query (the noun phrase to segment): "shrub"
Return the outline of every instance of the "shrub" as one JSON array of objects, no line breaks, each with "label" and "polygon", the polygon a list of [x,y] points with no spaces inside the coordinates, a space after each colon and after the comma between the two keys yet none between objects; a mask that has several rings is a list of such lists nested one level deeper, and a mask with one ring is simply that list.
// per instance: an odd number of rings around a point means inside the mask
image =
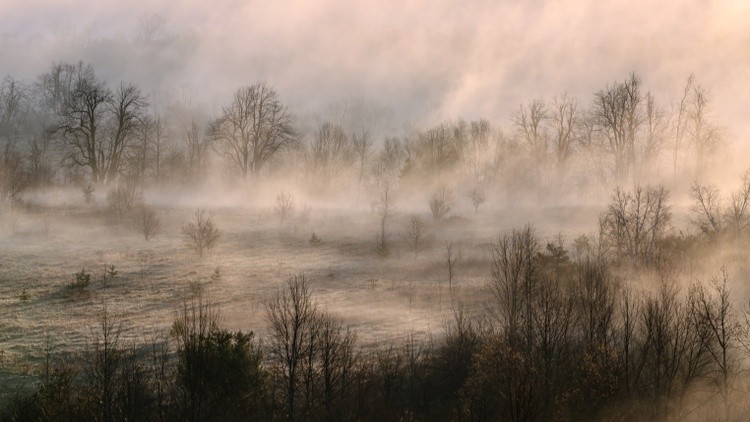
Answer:
[{"label": "shrub", "polygon": [[106,200],[107,200],[107,207],[112,216],[113,216],[120,220],[130,213],[142,200],[141,194],[133,183],[122,183],[108,192]]},{"label": "shrub", "polygon": [[319,244],[321,241],[320,237],[314,232],[313,232],[309,241],[312,244]]},{"label": "shrub", "polygon": [[274,207],[274,211],[282,223],[286,220],[291,217],[294,211],[295,206],[295,202],[293,198],[290,193],[286,192],[282,192],[277,195]]},{"label": "shrub", "polygon": [[88,183],[82,187],[82,192],[86,203],[89,204],[92,202],[94,190],[95,190],[93,185],[92,183]]},{"label": "shrub", "polygon": [[474,207],[476,214],[478,211],[478,207],[486,202],[486,196],[484,190],[480,186],[476,186],[468,192],[468,196],[471,200]]},{"label": "shrub", "polygon": [[161,230],[161,223],[155,208],[144,205],[137,210],[135,217],[135,226],[144,237],[147,242],[156,235]]},{"label": "shrub", "polygon": [[211,216],[204,210],[197,210],[192,221],[189,222],[182,226],[182,234],[188,246],[195,251],[202,257],[207,252],[211,251],[220,237],[220,232],[216,227]]},{"label": "shrub", "polygon": [[85,269],[80,270],[82,271],[75,273],[75,280],[69,284],[69,287],[74,290],[81,290],[87,288],[90,284],[91,278],[91,274],[87,273]]},{"label": "shrub", "polygon": [[265,387],[266,374],[263,368],[263,355],[258,341],[253,333],[232,332],[221,329],[217,322],[218,315],[212,306],[199,300],[190,304],[185,304],[173,324],[172,334],[177,343],[176,381],[178,394],[175,405],[181,420],[249,420],[264,419],[261,413],[265,396]]},{"label": "shrub", "polygon": [[438,187],[429,200],[429,206],[433,216],[436,221],[441,221],[445,219],[450,212],[453,206],[455,198],[453,192],[445,186],[443,185]]}]

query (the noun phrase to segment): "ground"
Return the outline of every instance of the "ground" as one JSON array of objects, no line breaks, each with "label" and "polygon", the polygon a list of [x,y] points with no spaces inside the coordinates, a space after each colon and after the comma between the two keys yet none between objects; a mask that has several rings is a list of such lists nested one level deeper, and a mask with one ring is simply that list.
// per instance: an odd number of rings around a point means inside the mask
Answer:
[{"label": "ground", "polygon": [[[543,239],[553,239],[559,232],[569,239],[594,230],[599,207],[568,207],[512,209],[505,207],[484,207],[476,215],[470,206],[454,211],[455,217],[443,223],[432,223],[426,203],[423,208],[398,207],[388,224],[391,242],[390,255],[382,259],[374,249],[378,220],[370,209],[312,208],[309,222],[294,220],[280,223],[270,208],[218,206],[210,209],[222,236],[215,249],[202,259],[186,246],[180,233],[180,226],[190,219],[195,207],[158,205],[162,228],[158,236],[147,242],[129,221],[111,221],[101,203],[97,205],[22,207],[4,211],[0,247],[0,383],[18,384],[30,380],[43,361],[46,349],[81,351],[95,337],[97,318],[105,305],[123,325],[122,344],[148,343],[168,334],[174,315],[182,303],[200,290],[218,307],[225,328],[262,333],[266,328],[266,303],[278,292],[287,278],[304,272],[318,306],[340,317],[357,332],[359,341],[366,347],[394,338],[438,336],[458,305],[480,313],[489,305],[486,285],[490,269],[490,246],[500,233],[532,222]],[[420,213],[430,224],[433,241],[416,259],[402,237],[406,220],[412,212]],[[449,287],[444,260],[445,244],[450,241],[458,243],[461,257],[453,287]],[[68,286],[82,268],[93,277],[89,287],[78,292]],[[102,280],[108,266],[114,266],[117,274],[106,282]],[[314,231],[322,241],[317,244],[309,242]]]}]

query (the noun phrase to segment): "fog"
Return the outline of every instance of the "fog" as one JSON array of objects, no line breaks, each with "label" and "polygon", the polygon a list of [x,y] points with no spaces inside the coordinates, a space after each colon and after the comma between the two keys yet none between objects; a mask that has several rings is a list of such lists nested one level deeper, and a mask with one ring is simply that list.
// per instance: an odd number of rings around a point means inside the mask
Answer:
[{"label": "fog", "polygon": [[750,5],[742,1],[558,1],[268,2],[231,0],[167,1],[0,0],[0,420],[741,420],[750,408],[750,253],[750,25]]},{"label": "fog", "polygon": [[747,53],[750,30],[745,23],[750,7],[743,1],[650,2],[634,1],[575,1],[545,2],[481,1],[468,3],[455,1],[379,2],[298,1],[294,2],[185,1],[176,6],[171,1],[101,2],[73,1],[40,1],[29,4],[7,0],[0,7],[1,46],[0,73],[18,75],[39,74],[53,61],[90,61],[105,80],[131,80],[150,91],[189,92],[213,112],[239,86],[263,79],[274,85],[297,114],[317,113],[345,97],[361,96],[392,109],[394,129],[455,118],[505,120],[520,103],[530,98],[547,97],[566,91],[582,98],[633,70],[643,74],[647,85],[663,101],[674,102],[690,72],[712,90],[718,113],[724,117],[737,142],[743,146],[749,133],[745,112],[750,106],[750,93],[744,81],[750,76],[750,59]]}]

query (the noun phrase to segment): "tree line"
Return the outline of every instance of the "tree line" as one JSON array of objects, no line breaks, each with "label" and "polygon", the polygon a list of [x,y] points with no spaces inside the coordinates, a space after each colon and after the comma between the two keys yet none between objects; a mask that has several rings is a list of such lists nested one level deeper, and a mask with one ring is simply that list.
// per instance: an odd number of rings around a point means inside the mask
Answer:
[{"label": "tree line", "polygon": [[375,190],[385,180],[417,183],[433,180],[449,181],[481,192],[498,186],[507,190],[541,189],[550,184],[592,185],[603,182],[620,184],[661,174],[676,177],[701,178],[724,143],[725,130],[713,110],[710,93],[690,76],[675,104],[660,103],[648,90],[636,72],[596,92],[587,103],[565,93],[549,99],[535,99],[523,104],[512,114],[507,133],[487,120],[445,122],[432,127],[411,129],[399,138],[374,132],[385,114],[375,107],[348,108],[329,116],[315,129],[306,129],[283,102],[280,94],[264,81],[238,88],[217,114],[210,116],[199,106],[158,93],[145,93],[132,82],[111,83],[98,77],[90,64],[59,62],[29,82],[6,76],[0,85],[0,140],[4,146],[0,182],[4,200],[19,200],[24,190],[53,185],[96,186],[135,181],[141,186],[170,183],[191,186],[202,183],[212,168],[227,178],[260,180],[291,179],[315,191],[354,186]]}]

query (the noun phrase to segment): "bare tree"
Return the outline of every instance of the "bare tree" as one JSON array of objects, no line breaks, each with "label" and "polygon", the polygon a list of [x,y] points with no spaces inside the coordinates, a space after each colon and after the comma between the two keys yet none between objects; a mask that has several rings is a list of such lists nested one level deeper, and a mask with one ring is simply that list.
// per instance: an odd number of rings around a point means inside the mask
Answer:
[{"label": "bare tree", "polygon": [[452,287],[455,276],[456,268],[460,259],[460,252],[456,249],[458,249],[454,242],[450,242],[446,244],[446,248],[445,261],[448,278],[449,286],[449,291],[452,297]]},{"label": "bare tree", "polygon": [[356,335],[344,326],[339,319],[331,315],[324,314],[319,317],[318,350],[318,359],[323,390],[324,413],[327,420],[335,420],[341,418],[343,413],[340,409],[344,398],[349,394],[353,383],[353,375],[358,357],[355,349],[356,345]]},{"label": "bare tree", "polygon": [[24,167],[24,162],[20,153],[13,147],[11,143],[6,143],[0,162],[0,204],[5,201],[18,201],[29,185],[29,180],[28,175]]},{"label": "bare tree", "polygon": [[735,236],[746,234],[750,226],[750,172],[746,172],[741,178],[740,187],[731,194],[728,200],[722,201],[719,190],[715,185],[705,185],[697,182],[692,185],[690,194],[693,204],[691,208],[691,221],[702,233],[710,238],[717,238],[728,234]]},{"label": "bare tree", "polygon": [[726,213],[726,218],[734,233],[745,233],[750,227],[750,170],[742,174],[740,188],[731,194],[729,207]]},{"label": "bare tree", "polygon": [[99,330],[95,333],[93,341],[87,353],[86,370],[88,377],[89,393],[92,404],[96,412],[96,419],[104,421],[115,420],[116,410],[116,400],[117,389],[120,381],[123,352],[119,344],[120,337],[122,332],[122,324],[118,323],[105,304],[99,317]]},{"label": "bare tree", "polygon": [[162,167],[166,150],[168,144],[169,136],[162,117],[158,115],[152,120],[152,126],[153,130],[151,142],[151,147],[153,155],[154,171],[154,179],[157,184],[159,184],[162,178]]},{"label": "bare tree", "polygon": [[616,251],[630,258],[632,265],[636,268],[643,264],[657,264],[660,257],[660,243],[670,226],[671,214],[669,203],[669,192],[663,187],[657,187],[636,185],[632,191],[624,191],[617,188],[607,211],[600,220],[601,229],[605,239]]},{"label": "bare tree", "polygon": [[378,233],[376,237],[376,248],[380,256],[383,257],[387,256],[389,252],[389,236],[387,228],[387,224],[392,212],[392,208],[393,194],[391,181],[383,178],[378,185],[377,199],[375,203],[380,223]]},{"label": "bare tree", "polygon": [[704,325],[711,339],[707,342],[707,352],[717,369],[714,381],[724,404],[724,420],[730,420],[730,409],[731,401],[729,396],[731,379],[738,371],[739,360],[735,354],[739,343],[740,327],[736,320],[730,297],[730,293],[728,285],[728,274],[725,268],[722,268],[721,279],[714,279],[710,290],[702,286],[697,286],[697,300],[699,308],[700,323]]},{"label": "bare tree", "polygon": [[154,123],[150,116],[144,115],[134,140],[131,144],[130,150],[126,157],[128,161],[128,178],[138,181],[143,186],[147,178],[147,173],[151,164],[151,154],[152,142],[154,134]]},{"label": "bare tree", "polygon": [[94,182],[110,183],[121,172],[125,163],[124,154],[136,134],[141,121],[146,103],[140,91],[135,85],[121,83],[113,93],[95,77],[93,70],[90,66],[79,66],[73,91],[68,97],[60,115],[61,123],[58,128],[69,147],[68,158],[72,164],[90,169]]},{"label": "bare tree", "polygon": [[60,62],[56,62],[51,65],[50,70],[42,74],[35,85],[35,90],[44,110],[56,115],[62,113],[70,95],[73,93],[79,74],[87,67],[81,61],[77,65]]},{"label": "bare tree", "polygon": [[551,110],[549,111],[551,123],[551,134],[552,144],[555,155],[558,172],[560,172],[564,169],[567,162],[573,154],[576,141],[576,131],[579,124],[578,105],[577,101],[565,93],[559,97],[555,97],[552,102]]},{"label": "bare tree", "polygon": [[211,138],[202,133],[200,126],[195,120],[192,120],[185,134],[186,138],[187,156],[187,166],[190,170],[188,174],[193,181],[198,181],[204,174],[207,164],[207,156],[211,142]]},{"label": "bare tree", "polygon": [[257,179],[266,163],[279,151],[296,145],[297,135],[293,127],[293,117],[281,102],[278,94],[274,89],[262,82],[250,86],[239,88],[235,93],[231,104],[223,109],[222,114],[211,126],[211,133],[218,142],[219,150],[234,163],[244,179],[250,172]]},{"label": "bare tree", "polygon": [[354,145],[349,140],[341,127],[330,123],[324,123],[316,133],[311,146],[308,159],[309,180],[317,187],[326,187],[336,179],[341,173],[350,168],[354,164],[355,156]]},{"label": "bare tree", "polygon": [[358,180],[360,184],[363,182],[365,175],[366,165],[371,154],[373,142],[368,132],[363,129],[361,132],[352,134],[351,141],[356,158],[359,168]]},{"label": "bare tree", "polygon": [[468,134],[466,144],[463,149],[462,160],[462,167],[471,182],[478,186],[490,180],[497,172],[497,162],[504,139],[501,133],[495,130],[492,126],[489,121],[483,119],[476,121],[469,122]]},{"label": "bare tree", "polygon": [[500,324],[503,334],[512,347],[523,342],[528,346],[532,339],[533,318],[532,320],[533,299],[538,281],[536,260],[539,249],[538,241],[530,226],[520,230],[514,230],[510,233],[502,236],[492,247],[492,276],[489,287],[496,304],[494,308],[494,317]]},{"label": "bare tree", "polygon": [[277,294],[267,307],[267,317],[270,327],[269,339],[270,357],[278,369],[284,384],[286,407],[286,415],[289,420],[296,420],[298,389],[305,370],[304,364],[305,353],[314,346],[310,342],[317,318],[317,311],[307,287],[305,276],[299,275],[287,280],[285,288]]},{"label": "bare tree", "polygon": [[636,145],[638,132],[643,122],[641,106],[643,97],[641,93],[641,81],[638,75],[632,73],[624,82],[615,84],[596,94],[592,112],[593,121],[599,133],[603,134],[604,138],[603,150],[613,158],[612,174],[618,183],[622,182],[629,176],[636,158]]},{"label": "bare tree", "polygon": [[458,147],[460,143],[456,142],[454,127],[447,122],[418,133],[415,138],[408,139],[405,144],[406,162],[402,171],[405,174],[419,174],[432,177],[442,175],[454,168],[460,157]]},{"label": "bare tree", "polygon": [[665,149],[669,133],[669,122],[665,111],[656,104],[654,97],[649,91],[645,96],[644,131],[643,141],[640,148],[639,154],[642,159],[639,168],[642,175],[649,171],[653,170],[662,151]]},{"label": "bare tree", "polygon": [[0,83],[0,138],[5,138],[7,142],[12,142],[16,140],[20,134],[19,119],[28,107],[28,93],[26,87],[22,83],[11,76],[6,76]]},{"label": "bare tree", "polygon": [[417,215],[411,215],[405,226],[404,236],[414,254],[414,258],[416,259],[419,253],[427,246],[431,239],[428,226],[422,218]]},{"label": "bare tree", "polygon": [[188,246],[199,254],[200,258],[207,252],[211,251],[220,237],[220,233],[218,229],[214,224],[212,216],[204,210],[200,209],[195,212],[193,220],[188,222],[182,226],[182,234]]},{"label": "bare tree", "polygon": [[687,113],[689,95],[693,88],[694,82],[694,76],[692,73],[688,78],[685,86],[683,90],[683,94],[680,101],[676,107],[676,116],[674,122],[673,134],[674,138],[673,143],[673,167],[674,175],[676,178],[678,170],[679,154],[682,149],[682,145],[687,129],[687,122],[688,118]]},{"label": "bare tree", "polygon": [[662,284],[656,294],[646,298],[643,304],[640,319],[642,338],[640,347],[639,380],[641,388],[645,388],[650,398],[653,416],[659,418],[668,415],[668,407],[674,399],[678,398],[701,372],[701,367],[705,366],[704,352],[705,342],[702,337],[696,338],[692,336],[701,332],[696,329],[698,314],[694,312],[697,308],[690,302],[682,303],[679,299],[678,293],[673,280],[662,280]]},{"label": "bare tree", "polygon": [[429,201],[429,206],[433,216],[436,221],[441,221],[445,219],[450,212],[453,206],[455,198],[453,193],[446,185],[440,185],[432,194]]},{"label": "bare tree", "polygon": [[714,152],[722,140],[722,128],[712,113],[710,94],[705,88],[699,85],[693,85],[690,100],[687,107],[686,114],[686,133],[690,142],[695,149],[696,168],[695,172],[696,176],[700,177],[705,169],[709,158]]},{"label": "bare tree", "polygon": [[545,158],[549,145],[549,140],[550,136],[546,130],[546,122],[549,118],[549,111],[547,105],[541,100],[531,100],[527,106],[521,105],[513,117],[513,122],[516,128],[523,140],[527,145],[533,156],[541,159]]},{"label": "bare tree", "polygon": [[720,201],[718,188],[710,185],[702,185],[695,183],[691,188],[690,195],[694,202],[691,210],[692,216],[691,220],[700,230],[704,234],[710,237],[714,237],[720,235],[723,229],[722,224],[722,218],[723,208]]}]

